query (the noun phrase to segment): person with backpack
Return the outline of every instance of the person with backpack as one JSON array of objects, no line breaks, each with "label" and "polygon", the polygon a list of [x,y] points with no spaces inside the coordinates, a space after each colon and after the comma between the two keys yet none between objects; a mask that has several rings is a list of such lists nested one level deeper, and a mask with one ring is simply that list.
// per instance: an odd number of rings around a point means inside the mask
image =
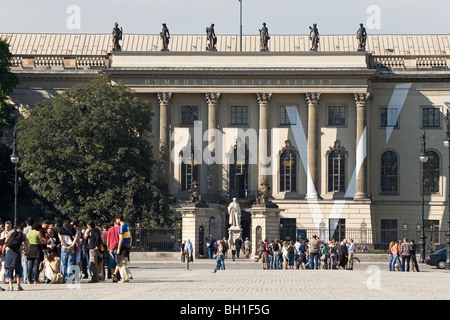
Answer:
[{"label": "person with backpack", "polygon": [[101,240],[101,236],[99,231],[94,221],[91,220],[87,225],[88,230],[86,230],[85,235],[85,249],[89,254],[89,269],[91,273],[91,279],[88,283],[96,283],[100,282],[99,275],[98,264],[99,248]]},{"label": "person with backpack", "polygon": [[288,259],[288,263],[289,269],[294,269],[295,257],[295,249],[293,241],[290,241],[287,247]]},{"label": "person with backpack", "polygon": [[273,261],[274,269],[280,269],[280,258],[279,253],[280,247],[278,238],[277,240],[276,238],[272,246],[273,256]]},{"label": "person with backpack", "polygon": [[269,244],[267,239],[265,239],[261,246],[262,260],[263,270],[264,270],[268,269],[269,257]]},{"label": "person with backpack", "polygon": [[[13,291],[13,279],[15,275],[17,285],[17,290],[22,292],[23,288],[21,286],[21,278],[23,277],[22,258],[22,253],[25,254],[28,252],[29,248],[28,239],[20,229],[13,229],[7,233],[5,240],[6,241],[4,261],[5,263],[5,279],[8,279],[9,285],[9,291]],[[21,250],[23,245],[25,245],[25,250],[22,252]],[[1,288],[2,292],[5,289]]]}]

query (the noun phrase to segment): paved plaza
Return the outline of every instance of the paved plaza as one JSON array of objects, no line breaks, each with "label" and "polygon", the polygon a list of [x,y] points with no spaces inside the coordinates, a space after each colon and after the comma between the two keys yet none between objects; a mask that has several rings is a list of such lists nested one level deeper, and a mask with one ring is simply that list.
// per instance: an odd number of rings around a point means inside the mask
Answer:
[{"label": "paved plaza", "polygon": [[82,300],[180,300],[197,301],[208,300],[213,301],[219,298],[226,301],[237,300],[405,300],[446,300],[450,298],[450,272],[420,264],[421,272],[387,272],[387,261],[366,261],[356,262],[354,270],[262,270],[262,264],[248,259],[233,261],[229,258],[225,260],[227,270],[214,273],[215,260],[203,259],[196,259],[188,271],[185,265],[175,258],[158,259],[134,260],[130,265],[134,280],[129,283],[114,283],[107,281],[96,284],[90,284],[84,279],[78,284],[69,285],[65,284],[50,285],[46,284],[23,285],[24,291],[1,292],[3,300],[55,300],[59,299]]}]

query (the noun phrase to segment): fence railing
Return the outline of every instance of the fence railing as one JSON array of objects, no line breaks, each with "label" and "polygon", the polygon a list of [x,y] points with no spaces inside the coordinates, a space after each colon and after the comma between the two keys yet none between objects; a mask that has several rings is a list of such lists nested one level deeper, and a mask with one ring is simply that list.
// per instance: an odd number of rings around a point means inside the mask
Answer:
[{"label": "fence railing", "polygon": [[[403,239],[414,240],[416,244],[420,246],[421,240],[421,230],[385,229],[369,229],[347,228],[325,229],[308,228],[301,230],[296,230],[295,236],[293,233],[280,232],[284,237],[279,240],[295,241],[297,237],[309,239],[315,234],[326,243],[332,240],[338,241],[353,239],[357,251],[361,252],[372,249],[387,250],[390,242]],[[135,228],[131,228],[133,243],[133,250],[138,251],[156,251],[175,252],[180,250],[182,242],[182,232],[182,228],[163,228],[159,229]],[[447,238],[446,231],[433,231],[425,230],[425,247],[427,253],[434,252],[446,246]],[[206,239],[203,242],[206,247]]]}]

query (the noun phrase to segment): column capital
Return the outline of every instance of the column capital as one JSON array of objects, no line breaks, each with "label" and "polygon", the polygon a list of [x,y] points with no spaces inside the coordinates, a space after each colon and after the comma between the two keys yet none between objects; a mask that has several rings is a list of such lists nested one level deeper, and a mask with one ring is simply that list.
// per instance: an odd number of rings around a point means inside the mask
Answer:
[{"label": "column capital", "polygon": [[173,93],[164,92],[160,92],[156,94],[160,104],[166,105],[170,104],[173,97]]},{"label": "column capital", "polygon": [[208,92],[210,93],[205,93],[205,98],[207,102],[208,105],[214,105],[218,104],[218,103],[221,98],[221,93]]},{"label": "column capital", "polygon": [[272,93],[257,93],[257,99],[259,104],[268,104],[270,101],[272,97]]},{"label": "column capital", "polygon": [[321,93],[306,93],[306,101],[309,107],[310,106],[312,105],[315,106],[319,104],[320,96],[321,98]]},{"label": "column capital", "polygon": [[371,94],[369,93],[354,93],[355,102],[358,107],[365,107],[367,103],[370,99],[371,98]]}]

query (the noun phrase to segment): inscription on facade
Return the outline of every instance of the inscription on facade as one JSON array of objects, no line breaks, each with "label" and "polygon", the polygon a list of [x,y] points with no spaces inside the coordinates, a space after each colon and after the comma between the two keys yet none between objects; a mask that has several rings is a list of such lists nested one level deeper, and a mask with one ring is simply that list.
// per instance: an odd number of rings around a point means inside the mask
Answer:
[{"label": "inscription on facade", "polygon": [[143,85],[156,86],[265,86],[263,87],[272,86],[330,86],[344,84],[343,82],[330,79],[267,79],[263,80],[257,79],[143,79]]}]

